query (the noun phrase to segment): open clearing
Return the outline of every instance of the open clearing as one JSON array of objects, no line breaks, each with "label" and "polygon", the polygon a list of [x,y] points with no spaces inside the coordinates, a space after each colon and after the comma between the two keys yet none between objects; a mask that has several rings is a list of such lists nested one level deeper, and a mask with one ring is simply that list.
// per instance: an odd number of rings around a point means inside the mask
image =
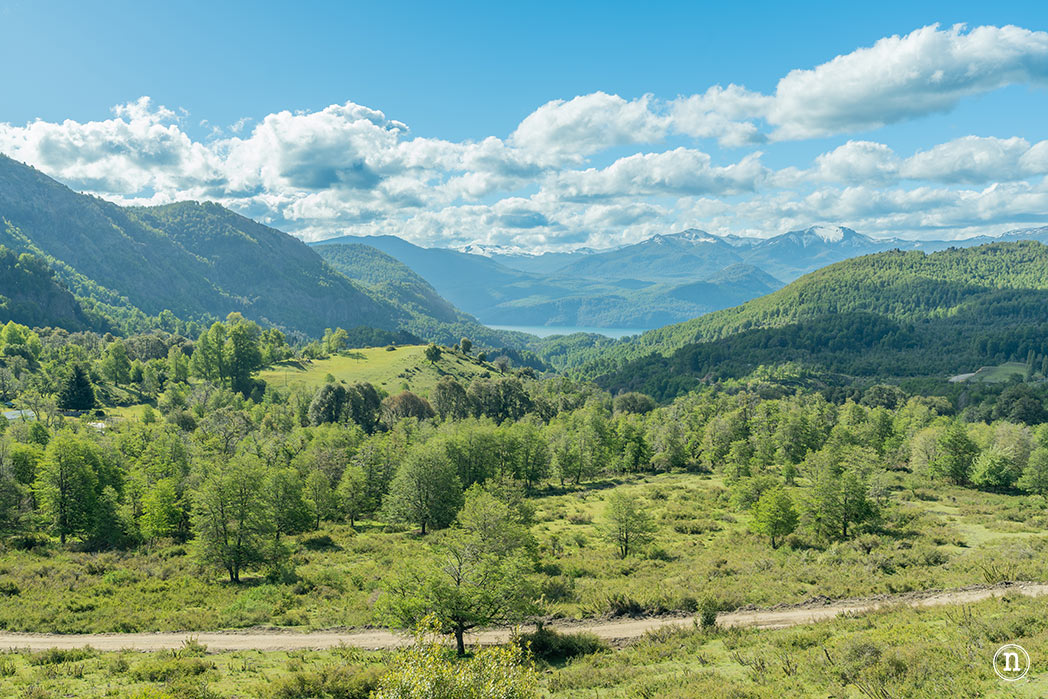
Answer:
[{"label": "open clearing", "polygon": [[1023,377],[1026,373],[1026,365],[1020,362],[1007,362],[997,366],[984,366],[972,373],[960,374],[949,378],[950,383],[967,382],[998,383],[1007,382],[1013,376]]},{"label": "open clearing", "polygon": [[287,361],[263,370],[258,376],[272,387],[301,386],[316,388],[323,384],[329,374],[337,380],[348,382],[368,382],[390,394],[408,389],[421,395],[427,395],[443,374],[462,379],[468,379],[491,372],[491,367],[483,364],[473,358],[446,350],[435,364],[428,361],[424,355],[425,347],[420,345],[398,346],[392,352],[383,347],[347,350],[341,354],[324,359]]},{"label": "open clearing", "polygon": [[[37,651],[52,648],[77,648],[87,646],[103,651],[154,651],[180,648],[188,638],[193,638],[213,652],[253,650],[264,651],[315,650],[344,646],[378,650],[401,647],[411,642],[409,636],[384,629],[359,631],[330,631],[306,633],[260,630],[196,633],[192,632],[112,634],[46,634],[0,633],[0,649]],[[763,610],[739,610],[718,615],[718,625],[725,627],[782,628],[826,620],[842,615],[855,615],[899,605],[917,607],[968,604],[1013,593],[1031,597],[1048,596],[1048,584],[1023,582],[974,587],[959,590],[918,592],[872,598],[808,603]],[[694,617],[669,617],[635,618],[550,624],[557,630],[575,632],[585,631],[612,642],[639,638],[651,631],[671,626],[691,626]],[[503,628],[481,632],[468,637],[470,643],[491,644],[508,642],[513,630]]]}]

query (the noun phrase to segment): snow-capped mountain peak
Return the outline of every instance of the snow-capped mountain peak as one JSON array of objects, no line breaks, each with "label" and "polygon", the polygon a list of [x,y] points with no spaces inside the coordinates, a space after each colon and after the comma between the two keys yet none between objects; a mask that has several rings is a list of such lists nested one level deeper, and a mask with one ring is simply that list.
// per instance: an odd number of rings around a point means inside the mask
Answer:
[{"label": "snow-capped mountain peak", "polygon": [[805,231],[813,234],[828,243],[841,242],[845,236],[846,229],[840,226],[814,226]]}]

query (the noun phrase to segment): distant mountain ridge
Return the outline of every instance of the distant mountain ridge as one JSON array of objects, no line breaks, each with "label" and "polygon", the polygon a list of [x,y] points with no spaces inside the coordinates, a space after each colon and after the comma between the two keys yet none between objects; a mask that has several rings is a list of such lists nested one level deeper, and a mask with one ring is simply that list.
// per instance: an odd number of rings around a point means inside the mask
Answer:
[{"label": "distant mountain ridge", "polygon": [[[751,266],[743,266],[727,277],[722,272],[739,261],[735,255],[725,255],[723,264],[706,263],[699,269],[699,258],[677,260],[674,274],[666,274],[667,249],[671,247],[682,253],[693,244],[667,236],[646,246],[655,250],[640,249],[627,274],[616,274],[600,269],[604,255],[612,255],[614,251],[595,253],[550,253],[530,258],[515,256],[504,265],[505,254],[481,255],[443,248],[422,248],[394,236],[345,236],[312,243],[314,249],[342,244],[364,244],[380,250],[402,262],[436,289],[439,294],[486,324],[516,326],[581,326],[619,328],[651,328],[679,321],[742,302],[778,288],[782,283]],[[558,266],[555,272],[543,271]],[[675,292],[677,286],[689,287]],[[612,259],[611,265],[622,264]]]},{"label": "distant mountain ridge", "polygon": [[[212,203],[185,202],[153,207],[121,207],[95,197],[78,194],[35,169],[0,155],[0,245],[10,250],[0,258],[0,280],[13,280],[0,289],[0,317],[20,318],[22,323],[84,329],[143,328],[165,313],[171,320],[196,321],[224,317],[235,310],[256,321],[317,337],[327,328],[365,326],[385,330],[408,330],[427,339],[451,342],[465,334],[501,347],[511,336],[485,328],[441,298],[421,279],[402,278],[411,273],[393,259],[379,260],[379,251],[356,251],[369,262],[351,269],[367,280],[357,280],[338,271],[301,240]],[[370,277],[384,264],[399,267],[385,283]],[[21,260],[19,253],[30,253],[33,259]]]},{"label": "distant mountain ridge", "polygon": [[408,266],[454,304],[486,323],[497,325],[543,325],[650,329],[676,323],[756,298],[817,269],[847,259],[894,249],[932,251],[1010,240],[1048,240],[1048,227],[1015,231],[998,238],[982,237],[958,241],[913,241],[898,239],[875,239],[843,226],[819,225],[767,238],[715,235],[699,229],[656,235],[637,243],[605,250],[579,249],[572,252],[551,252],[529,255],[476,244],[458,250],[420,247],[394,236],[344,236],[312,244],[316,246],[361,242],[379,249]]}]

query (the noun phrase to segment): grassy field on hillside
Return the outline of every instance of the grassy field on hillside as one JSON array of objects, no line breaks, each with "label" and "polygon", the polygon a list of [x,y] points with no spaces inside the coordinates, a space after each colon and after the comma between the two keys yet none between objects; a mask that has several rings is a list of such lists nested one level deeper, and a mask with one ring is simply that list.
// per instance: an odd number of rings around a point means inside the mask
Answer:
[{"label": "grassy field on hillside", "polygon": [[[621,482],[609,481],[534,498],[538,555],[536,574],[551,617],[573,618],[694,611],[709,597],[722,609],[803,602],[814,597],[842,598],[1018,580],[1048,580],[1048,512],[1041,498],[989,494],[960,488],[908,488],[898,481],[878,530],[820,549],[802,534],[793,535],[778,549],[748,530],[749,515],[736,509],[721,480],[698,474],[668,474]],[[200,571],[186,546],[170,544],[133,552],[81,553],[60,549],[54,542],[27,550],[8,549],[0,555],[0,628],[14,631],[91,632],[207,630],[271,625],[305,630],[381,623],[372,610],[385,576],[401,563],[426,555],[440,532],[421,537],[410,531],[393,531],[376,522],[363,522],[356,532],[347,525],[326,523],[321,530],[294,537],[293,574],[270,579],[257,575],[236,586],[224,581],[217,571]],[[622,561],[604,534],[605,498],[617,488],[645,502],[659,526],[653,543]],[[806,496],[805,487],[792,491],[797,500]]]},{"label": "grassy field on hillside", "polygon": [[[537,659],[541,688],[549,696],[570,698],[597,697],[812,697],[1039,697],[1048,694],[1048,676],[1039,670],[1048,651],[1048,599],[1014,595],[965,606],[926,608],[895,607],[858,616],[777,630],[697,628],[663,629],[618,650],[603,649],[565,661]],[[391,660],[392,653],[340,648],[324,651],[206,653],[206,648],[190,642],[180,651],[102,653],[91,650],[2,653],[0,657],[0,694],[33,698],[121,696],[139,699],[259,697],[272,699],[314,696],[365,697]],[[996,677],[991,664],[996,649],[1006,643],[1019,643],[1034,661],[1030,674],[1020,682],[1006,683]]]},{"label": "grassy field on hillside", "polygon": [[315,388],[323,384],[329,374],[337,380],[348,382],[367,382],[391,394],[407,389],[426,397],[443,374],[466,380],[495,372],[491,366],[480,362],[474,358],[446,350],[435,364],[424,357],[425,346],[398,346],[393,352],[383,348],[354,349],[326,359],[285,362],[262,371],[259,376],[271,386],[279,388],[287,386],[302,385]]},{"label": "grassy field on hillside", "polygon": [[951,378],[951,382],[990,383],[1005,383],[1015,377],[1025,377],[1027,369],[1026,364],[1019,362],[1007,362],[996,366],[985,366],[970,374],[962,374]]}]

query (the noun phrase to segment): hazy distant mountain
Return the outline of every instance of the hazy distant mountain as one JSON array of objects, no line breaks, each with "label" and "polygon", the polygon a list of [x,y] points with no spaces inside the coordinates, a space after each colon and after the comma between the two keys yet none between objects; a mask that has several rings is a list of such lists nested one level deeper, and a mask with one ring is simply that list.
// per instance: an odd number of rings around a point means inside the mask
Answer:
[{"label": "hazy distant mountain", "polygon": [[676,278],[702,279],[718,272],[723,268],[744,261],[737,250],[724,240],[699,230],[692,229],[676,234],[655,236],[639,243],[610,251],[588,255],[557,270],[560,274],[609,280],[624,278],[664,281],[671,277]]},{"label": "hazy distant mountain", "polygon": [[816,226],[804,230],[794,231],[759,241],[740,253],[745,261],[784,281],[791,281],[801,275],[827,265],[853,257],[891,249],[898,246],[891,241],[879,241],[844,227],[836,226]]},{"label": "hazy distant mountain", "polygon": [[[613,251],[545,254],[533,256],[501,253],[486,255],[436,248],[422,248],[393,236],[343,237],[312,244],[316,247],[343,244],[364,244],[379,249],[405,264],[454,304],[487,324],[517,326],[547,325],[645,329],[679,321],[742,302],[777,288],[782,284],[752,267],[726,276],[723,269],[739,262],[731,246],[695,230],[681,234],[664,236]],[[722,251],[723,264],[704,260],[699,250],[714,247]],[[678,290],[677,286],[695,284]]]}]

